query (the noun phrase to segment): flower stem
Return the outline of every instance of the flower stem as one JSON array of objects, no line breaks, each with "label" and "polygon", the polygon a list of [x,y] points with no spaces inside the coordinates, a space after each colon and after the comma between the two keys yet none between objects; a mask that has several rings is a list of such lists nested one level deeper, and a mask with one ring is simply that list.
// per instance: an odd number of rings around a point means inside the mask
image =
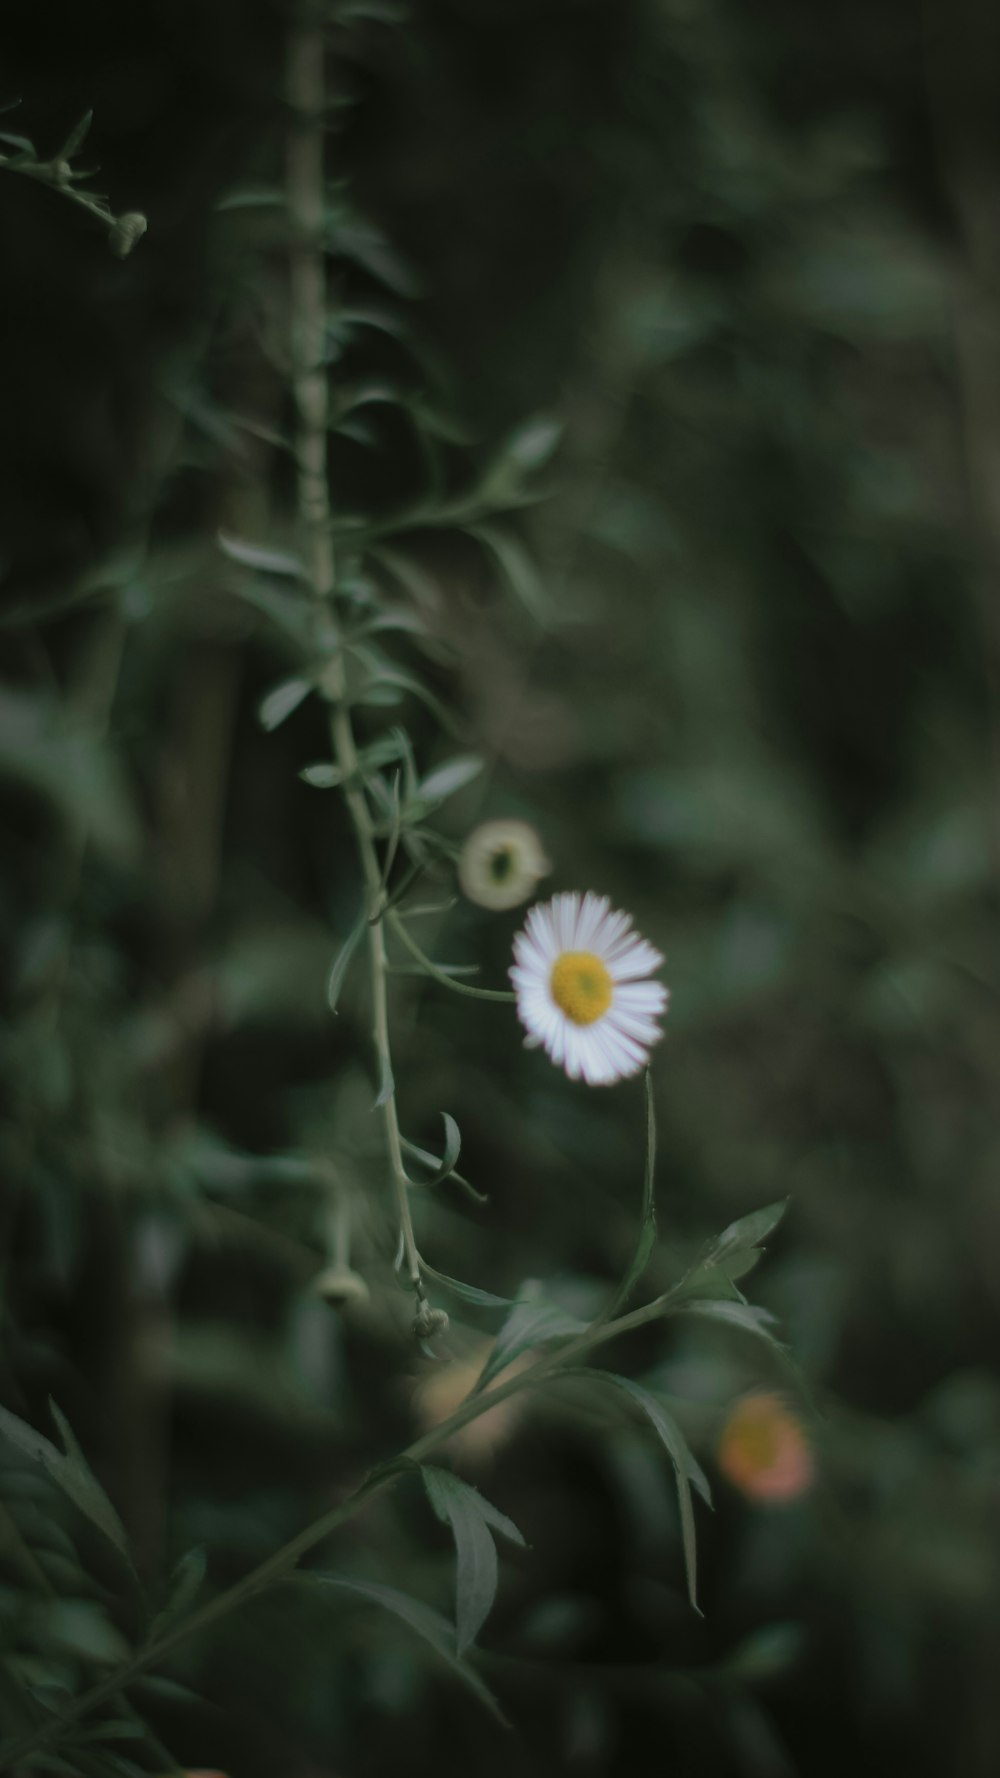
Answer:
[{"label": "flower stem", "polygon": [[[327,288],[324,243],[325,192],[323,119],[326,101],[325,54],[322,30],[309,26],[293,34],[288,56],[288,94],[293,118],[287,149],[287,187],[293,231],[290,290],[292,383],[297,420],[295,446],[298,512],[309,582],[317,602],[332,600],[336,579],[328,480],[327,434],[330,402],[326,370]],[[382,895],[382,878],[368,805],[360,785],[357,750],[347,700],[342,661],[336,657],[327,687],[332,698],[331,733],[334,756],[341,773],[369,903],[368,949],[373,1013],[373,1036],[380,1077],[379,1102],[400,1226],[406,1274],[420,1304],[423,1300],[420,1262],[414,1234],[393,1083],[387,1000],[387,960],[381,920],[375,919]]]}]

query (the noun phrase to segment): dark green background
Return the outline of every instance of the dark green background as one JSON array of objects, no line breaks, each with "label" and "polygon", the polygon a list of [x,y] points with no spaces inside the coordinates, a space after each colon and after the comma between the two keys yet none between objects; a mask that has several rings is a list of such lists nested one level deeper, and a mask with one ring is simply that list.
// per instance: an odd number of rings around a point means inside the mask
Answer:
[{"label": "dark green background", "polygon": [[[995,1771],[1000,1481],[996,667],[1000,616],[997,25],[988,8],[872,0],[816,11],[773,0],[424,0],[399,23],[344,26],[330,63],[345,107],[329,166],[400,257],[380,264],[394,291],[346,255],[332,264],[336,302],[397,304],[409,337],[360,345],[360,369],[429,392],[464,424],[469,474],[525,416],[551,414],[566,426],[542,502],[520,519],[553,614],[541,629],[497,589],[469,540],[418,535],[411,549],[440,587],[439,636],[458,652],[430,669],[490,767],[445,823],[454,836],[485,813],[533,819],[556,866],[552,886],[607,891],[667,953],[674,1005],[656,1062],[662,1238],[653,1277],[666,1283],[701,1239],[741,1213],[788,1194],[792,1207],[754,1294],[777,1312],[816,1398],[823,1486],[796,1508],[753,1509],[717,1479],[718,1513],[701,1521],[704,1622],[685,1607],[668,1480],[641,1440],[554,1405],[536,1409],[483,1484],[533,1547],[508,1563],[484,1668],[518,1725],[505,1739],[395,1630],[304,1595],[262,1604],[179,1659],[176,1674],[210,1702],[148,1701],[179,1761],[253,1777],[429,1771],[744,1774]],[[0,94],[24,101],[10,124],[48,150],[92,104],[100,187],[151,225],[128,261],[114,260],[97,226],[50,192],[0,173],[0,562],[4,848],[3,1402],[43,1426],[50,1392],[67,1412],[156,1579],[188,1544],[207,1544],[213,1585],[241,1573],[409,1434],[405,1311],[391,1294],[381,1207],[361,1233],[380,1308],[345,1324],[305,1295],[316,1217],[300,1198],[220,1168],[219,1154],[345,1155],[375,1195],[364,991],[355,985],[335,1026],[323,1011],[323,976],[359,894],[340,813],[295,777],[326,745],[311,706],[265,737],[254,706],[286,664],[273,635],[233,600],[212,541],[220,524],[259,537],[288,510],[288,473],[260,442],[235,448],[220,412],[285,423],[284,396],[255,344],[282,291],[282,256],[218,198],[278,176],[284,9],[207,2],[8,10],[0,26]],[[448,1108],[489,1209],[444,1202],[420,1216],[423,1249],[441,1270],[501,1292],[540,1275],[580,1298],[626,1261],[642,1173],[639,1087],[588,1094],[521,1048],[512,1015],[400,983],[396,1066],[405,1128],[429,1142]],[[415,1488],[361,1521],[337,1560],[448,1606],[450,1557]],[[691,1426],[707,1463],[724,1401],[769,1374],[764,1354],[689,1336],[621,1356],[694,1404]],[[391,509],[417,474],[411,430],[390,414],[368,442],[334,441],[332,494],[340,510]],[[437,946],[501,979],[516,919],[459,908]],[[428,762],[448,750],[417,707],[405,715]],[[25,1635],[16,1574],[5,1567],[4,1626]]]}]

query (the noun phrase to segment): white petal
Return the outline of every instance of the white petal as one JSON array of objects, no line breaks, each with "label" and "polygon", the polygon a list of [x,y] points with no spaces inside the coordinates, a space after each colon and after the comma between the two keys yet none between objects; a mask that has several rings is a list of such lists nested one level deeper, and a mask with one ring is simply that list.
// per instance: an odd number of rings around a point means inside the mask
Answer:
[{"label": "white petal", "polygon": [[605,959],[613,979],[617,981],[635,980],[651,976],[663,965],[664,957],[651,945],[633,934],[621,944],[617,945]]},{"label": "white petal", "polygon": [[649,981],[625,982],[615,986],[614,1007],[634,1014],[659,1015],[664,1011],[669,999],[669,992],[662,983]]}]

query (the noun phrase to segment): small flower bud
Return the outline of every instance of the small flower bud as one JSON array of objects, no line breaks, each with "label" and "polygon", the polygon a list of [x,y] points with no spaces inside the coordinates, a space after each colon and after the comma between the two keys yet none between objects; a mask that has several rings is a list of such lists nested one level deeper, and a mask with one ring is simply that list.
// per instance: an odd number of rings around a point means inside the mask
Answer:
[{"label": "small flower bud", "polygon": [[467,836],[458,864],[459,883],[465,895],[480,906],[496,910],[509,909],[526,900],[533,892],[540,877],[552,870],[538,835],[529,824],[515,819],[497,819],[480,824]]},{"label": "small flower bud", "polygon": [[449,1316],[445,1311],[431,1307],[428,1303],[422,1302],[418,1308],[413,1321],[413,1335],[418,1340],[427,1340],[438,1334],[445,1332],[449,1325]]},{"label": "small flower bud", "polygon": [[50,162],[52,177],[60,184],[67,184],[71,178],[72,172],[70,164],[66,159],[60,158]]},{"label": "small flower bud", "polygon": [[366,1281],[349,1267],[342,1265],[333,1265],[322,1272],[312,1281],[311,1290],[333,1307],[344,1307],[350,1304],[360,1304],[369,1301],[370,1292]]},{"label": "small flower bud", "polygon": [[116,219],[109,232],[108,243],[112,252],[122,260],[129,255],[147,230],[148,224],[145,216],[138,212],[127,212]]}]

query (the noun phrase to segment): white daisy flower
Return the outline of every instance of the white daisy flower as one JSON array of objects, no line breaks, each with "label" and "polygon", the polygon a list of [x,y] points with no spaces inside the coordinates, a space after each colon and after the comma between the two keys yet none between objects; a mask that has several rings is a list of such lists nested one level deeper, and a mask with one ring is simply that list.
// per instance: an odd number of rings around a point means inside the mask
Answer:
[{"label": "white daisy flower", "polygon": [[467,837],[458,864],[459,882],[466,896],[481,906],[498,910],[514,907],[531,896],[540,877],[551,869],[538,835],[528,823],[514,819],[495,819],[477,826]]},{"label": "white daisy flower", "polygon": [[670,995],[662,983],[648,979],[665,961],[661,954],[633,930],[631,916],[611,909],[609,898],[588,893],[560,893],[549,902],[531,907],[524,928],[514,940],[515,962],[510,971],[528,1047],[540,1046],[573,1079],[583,1078],[589,1085],[609,1084],[639,1072],[647,1062],[650,1047],[663,1035],[655,1019],[665,1013]]}]

